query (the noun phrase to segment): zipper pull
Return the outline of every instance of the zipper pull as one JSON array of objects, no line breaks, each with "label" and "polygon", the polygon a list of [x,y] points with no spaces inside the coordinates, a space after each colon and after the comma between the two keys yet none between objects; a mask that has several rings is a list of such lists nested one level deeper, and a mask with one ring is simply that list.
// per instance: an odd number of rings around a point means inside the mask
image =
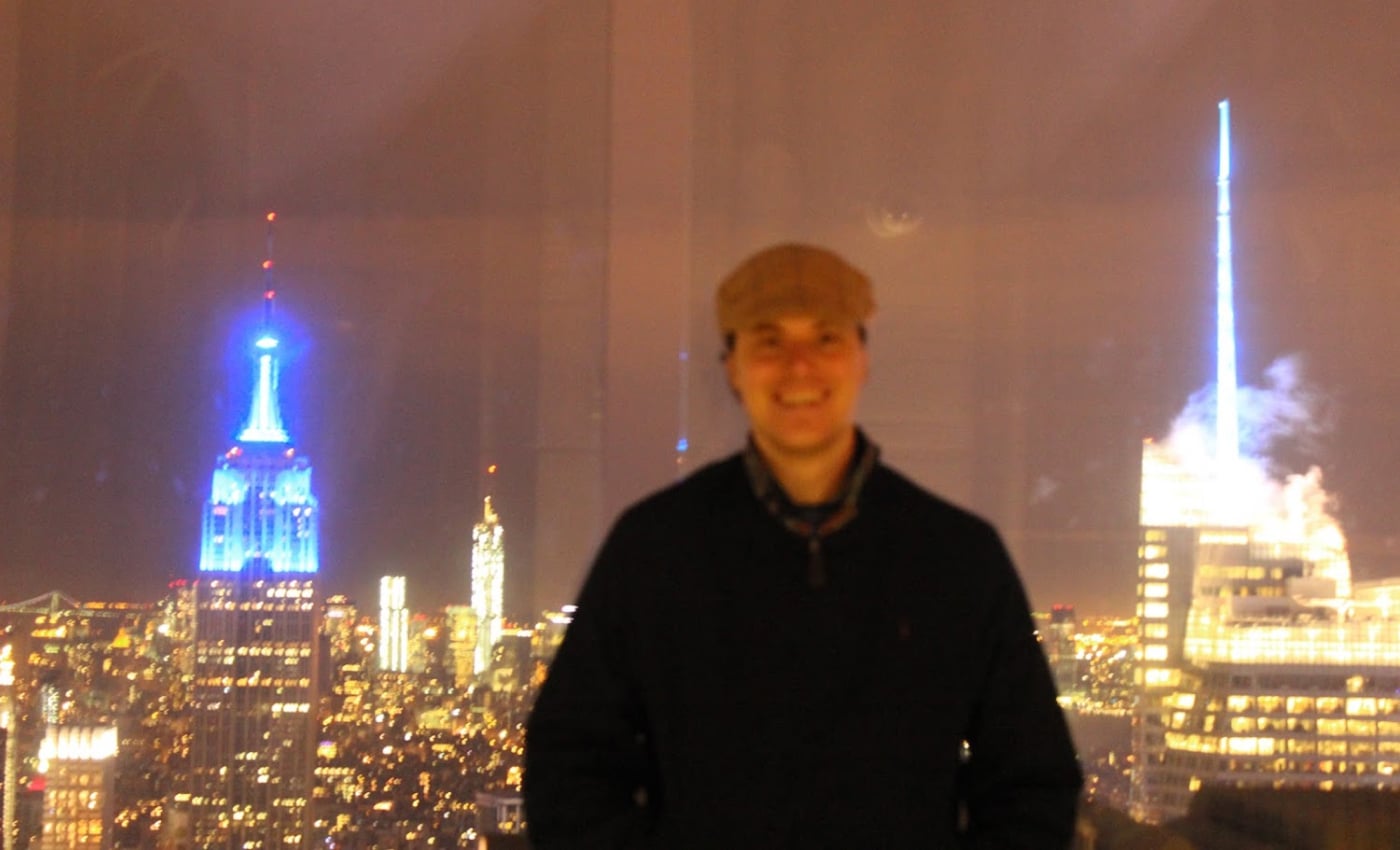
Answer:
[{"label": "zipper pull", "polygon": [[820,537],[813,535],[808,538],[808,551],[809,555],[808,572],[809,585],[813,588],[822,588],[826,583],[826,572],[821,550]]}]

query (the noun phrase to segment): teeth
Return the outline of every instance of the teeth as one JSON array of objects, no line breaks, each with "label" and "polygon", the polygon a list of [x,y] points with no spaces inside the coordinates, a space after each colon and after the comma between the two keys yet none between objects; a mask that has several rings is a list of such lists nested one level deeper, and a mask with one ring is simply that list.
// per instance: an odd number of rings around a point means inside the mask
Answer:
[{"label": "teeth", "polygon": [[779,398],[780,402],[787,405],[795,405],[814,404],[821,400],[821,393],[814,391],[798,392],[782,394]]}]

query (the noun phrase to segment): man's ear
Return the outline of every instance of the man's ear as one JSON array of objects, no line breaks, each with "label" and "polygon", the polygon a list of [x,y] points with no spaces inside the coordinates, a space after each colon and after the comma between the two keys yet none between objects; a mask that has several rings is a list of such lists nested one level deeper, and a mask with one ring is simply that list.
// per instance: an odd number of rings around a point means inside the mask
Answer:
[{"label": "man's ear", "polygon": [[726,350],[721,356],[721,360],[725,370],[726,383],[731,394],[736,400],[740,400],[741,397],[736,385],[734,374],[735,370],[733,363],[733,354],[732,350]]}]

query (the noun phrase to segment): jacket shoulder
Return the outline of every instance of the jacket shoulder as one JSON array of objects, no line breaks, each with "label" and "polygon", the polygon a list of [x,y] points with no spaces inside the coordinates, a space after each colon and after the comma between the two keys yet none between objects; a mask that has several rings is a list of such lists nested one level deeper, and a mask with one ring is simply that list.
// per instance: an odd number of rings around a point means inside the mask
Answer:
[{"label": "jacket shoulder", "polygon": [[953,531],[980,537],[999,538],[998,533],[989,521],[977,514],[928,490],[896,470],[882,463],[876,467],[867,486],[868,499],[873,510],[885,515],[901,518],[907,526],[944,532]]},{"label": "jacket shoulder", "polygon": [[711,512],[715,506],[728,503],[734,499],[737,492],[746,492],[747,486],[741,456],[736,454],[711,463],[697,470],[682,480],[646,496],[623,511],[615,523],[615,530],[653,526],[659,522],[672,522],[681,517],[700,518]]}]

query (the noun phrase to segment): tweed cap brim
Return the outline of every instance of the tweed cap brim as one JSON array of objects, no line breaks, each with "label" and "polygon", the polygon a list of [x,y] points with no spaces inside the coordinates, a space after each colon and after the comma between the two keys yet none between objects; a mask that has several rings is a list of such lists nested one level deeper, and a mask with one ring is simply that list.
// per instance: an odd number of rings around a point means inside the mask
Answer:
[{"label": "tweed cap brim", "polygon": [[787,243],[769,247],[747,258],[720,283],[716,295],[716,311],[720,333],[727,336],[783,316],[806,315],[829,321],[848,321],[863,325],[874,312],[874,303],[869,279],[834,252],[808,244]]}]

